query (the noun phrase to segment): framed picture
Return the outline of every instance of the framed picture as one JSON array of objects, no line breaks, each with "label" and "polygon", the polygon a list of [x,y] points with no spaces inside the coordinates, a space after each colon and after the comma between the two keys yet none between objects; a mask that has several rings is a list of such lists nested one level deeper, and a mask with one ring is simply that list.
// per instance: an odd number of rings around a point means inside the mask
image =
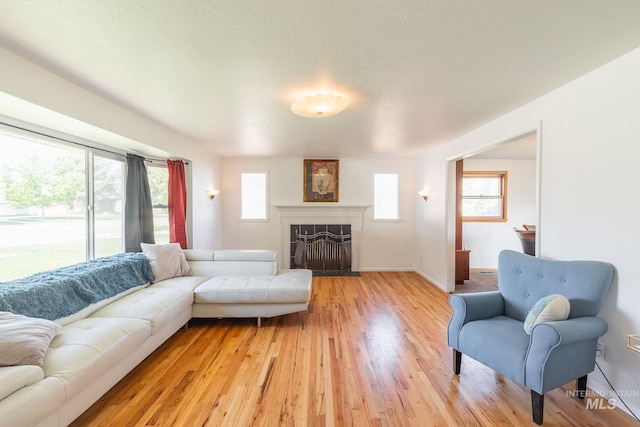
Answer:
[{"label": "framed picture", "polygon": [[338,202],[339,198],[339,160],[314,160],[304,159],[304,202]]}]

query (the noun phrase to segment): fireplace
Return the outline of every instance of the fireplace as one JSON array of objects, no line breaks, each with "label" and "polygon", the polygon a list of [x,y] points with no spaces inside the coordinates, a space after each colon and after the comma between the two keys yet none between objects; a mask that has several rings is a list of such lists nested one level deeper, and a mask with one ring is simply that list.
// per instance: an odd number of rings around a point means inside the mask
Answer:
[{"label": "fireplace", "polygon": [[312,270],[315,275],[350,275],[352,271],[352,237],[350,224],[291,224],[290,229],[290,269],[303,268]]},{"label": "fireplace", "polygon": [[[284,269],[291,268],[296,247],[295,240],[292,240],[292,226],[299,225],[308,228],[300,228],[300,234],[304,235],[306,230],[308,236],[316,233],[316,228],[311,229],[309,225],[315,225],[319,224],[326,227],[326,231],[339,236],[350,234],[351,257],[351,274],[358,275],[360,264],[360,244],[364,220],[364,212],[369,206],[361,206],[320,203],[310,203],[302,205],[275,205],[279,214],[280,226],[280,268]],[[335,225],[342,228],[335,228]]]}]

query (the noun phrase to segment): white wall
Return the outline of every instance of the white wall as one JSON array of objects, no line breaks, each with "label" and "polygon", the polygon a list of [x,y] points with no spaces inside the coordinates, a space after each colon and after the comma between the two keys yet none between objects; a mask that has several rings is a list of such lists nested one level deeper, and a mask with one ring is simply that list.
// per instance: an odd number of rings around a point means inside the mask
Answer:
[{"label": "white wall", "polygon": [[193,188],[190,212],[193,220],[188,223],[190,246],[194,248],[220,248],[221,211],[219,203],[210,201],[205,195],[206,188],[221,188],[220,159],[196,144],[173,132],[91,93],[5,49],[0,49],[0,114],[9,117],[67,133],[70,127],[87,133],[94,142],[153,157],[161,155],[189,160]]},{"label": "white wall", "polygon": [[[637,167],[637,159],[640,155],[640,121],[638,117],[640,106],[640,48],[448,144],[431,149],[418,163],[417,176],[431,179],[435,194],[447,193],[449,177],[432,178],[432,172],[443,173],[448,160],[534,130],[541,124],[540,233],[540,255],[555,259],[594,259],[612,263],[616,271],[615,278],[600,314],[609,324],[609,330],[602,340],[607,345],[606,360],[598,362],[616,390],[632,394],[640,391],[640,354],[626,349],[626,334],[640,333],[640,290],[637,265],[640,254],[636,213],[640,210],[640,171]],[[452,253],[451,234],[446,222],[419,211],[426,223],[419,226],[420,257],[447,248],[447,263],[420,263],[419,267],[424,275],[435,278],[443,288],[453,281],[451,266]],[[609,390],[597,368],[589,377],[589,386],[598,390]],[[428,208],[438,212],[446,210],[449,202],[446,197],[433,197]],[[636,414],[640,414],[640,398],[631,396],[624,399]],[[450,223],[452,213],[445,211]]]},{"label": "white wall", "polygon": [[[229,248],[275,249],[280,249],[280,222],[276,205],[303,205],[303,158],[224,158],[222,162],[223,180],[223,190],[221,194],[223,201],[223,246]],[[400,197],[402,221],[382,223],[371,221],[371,209],[365,210],[365,219],[362,235],[360,259],[360,270],[413,270],[415,263],[415,204],[418,197],[415,187],[415,159],[339,159],[339,202],[335,205],[372,205],[372,178],[374,172],[395,172],[400,174]],[[265,222],[254,222],[240,221],[240,186],[239,181],[240,173],[247,171],[267,171],[269,175],[269,188],[270,220]],[[315,203],[305,203],[311,207]]]},{"label": "white wall", "polygon": [[537,219],[536,202],[536,159],[478,159],[468,158],[463,161],[464,171],[507,171],[507,222],[463,222],[463,245],[470,249],[470,268],[497,268],[497,260],[499,252],[503,249],[522,251],[522,246],[513,228],[523,229],[522,224],[536,224]]}]

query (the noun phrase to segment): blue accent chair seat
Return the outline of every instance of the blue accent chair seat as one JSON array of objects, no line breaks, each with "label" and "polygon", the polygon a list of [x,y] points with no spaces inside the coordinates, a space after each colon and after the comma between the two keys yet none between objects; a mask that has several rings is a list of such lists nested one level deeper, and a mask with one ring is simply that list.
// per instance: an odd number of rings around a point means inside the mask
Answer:
[{"label": "blue accent chair seat", "polygon": [[[531,390],[532,412],[533,421],[541,425],[543,421],[544,394],[571,381],[576,379],[577,397],[584,398],[586,389],[587,375],[594,370],[597,341],[608,329],[606,322],[596,316],[599,311],[613,277],[613,267],[607,263],[596,261],[560,261],[538,258],[510,250],[504,250],[499,254],[498,267],[498,291],[450,295],[449,301],[453,311],[448,327],[448,344],[453,350],[453,367],[455,375],[460,373],[462,353]],[[563,294],[570,302],[570,311],[568,320],[546,322],[535,325],[528,336],[523,327],[528,313],[538,300],[550,294]]]}]

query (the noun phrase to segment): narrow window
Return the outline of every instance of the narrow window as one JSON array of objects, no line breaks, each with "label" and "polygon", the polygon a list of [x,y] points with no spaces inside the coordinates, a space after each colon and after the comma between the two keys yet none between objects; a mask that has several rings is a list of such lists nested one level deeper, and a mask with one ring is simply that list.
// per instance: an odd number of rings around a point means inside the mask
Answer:
[{"label": "narrow window", "polygon": [[374,183],[373,220],[396,220],[400,219],[399,212],[399,175],[395,173],[374,173]]},{"label": "narrow window", "polygon": [[465,171],[463,175],[462,205],[463,221],[506,221],[507,217],[507,171]]},{"label": "narrow window", "polygon": [[243,220],[268,220],[267,193],[268,177],[266,172],[246,172],[241,174],[241,214],[240,218]]},{"label": "narrow window", "polygon": [[155,244],[168,244],[170,239],[168,212],[168,169],[166,165],[160,166],[151,164],[147,166],[147,172],[153,209],[154,233]]},{"label": "narrow window", "polygon": [[95,257],[102,257],[123,252],[123,213],[125,161],[95,155],[93,159],[94,170],[93,175],[93,186],[95,237]]}]

